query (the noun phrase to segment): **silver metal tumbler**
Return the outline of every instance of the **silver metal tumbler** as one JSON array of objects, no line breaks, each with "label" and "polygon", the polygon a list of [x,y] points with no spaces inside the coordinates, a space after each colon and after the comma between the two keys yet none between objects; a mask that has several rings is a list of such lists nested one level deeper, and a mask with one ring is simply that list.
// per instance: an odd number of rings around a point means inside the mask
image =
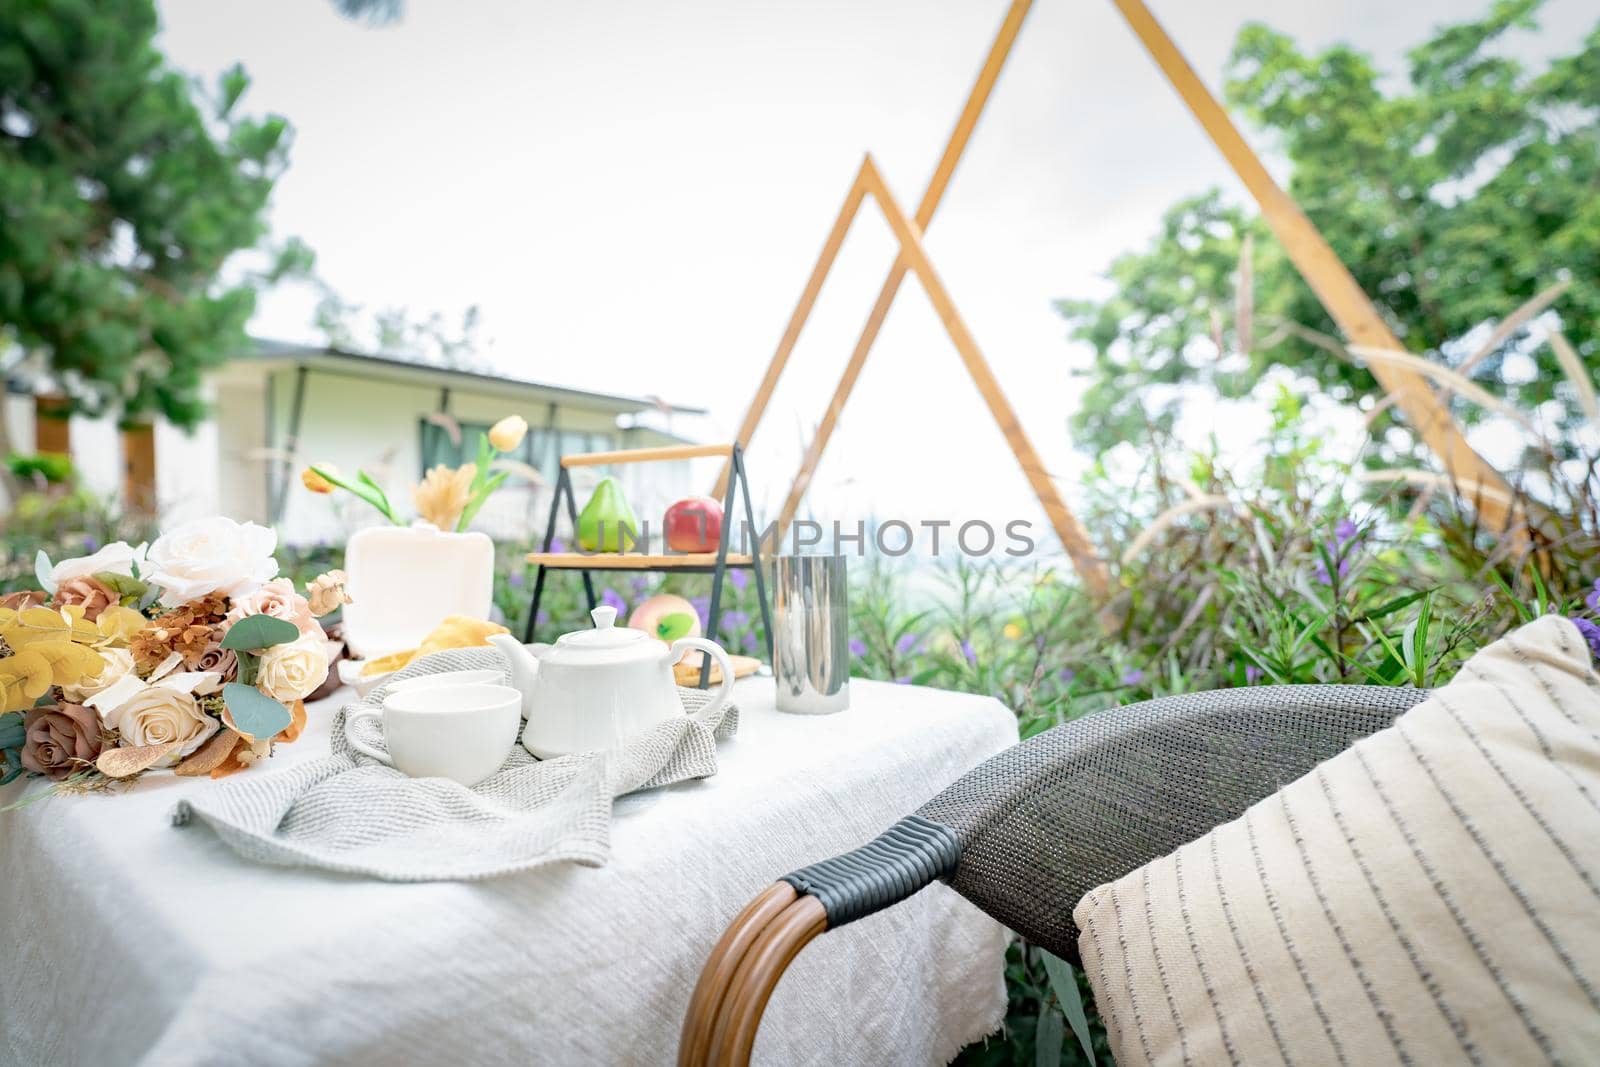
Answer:
[{"label": "silver metal tumbler", "polygon": [[846,556],[778,556],[775,560],[775,576],[773,593],[774,667],[777,689],[776,706],[781,711],[806,714],[823,714],[846,710],[849,702],[849,625]]}]

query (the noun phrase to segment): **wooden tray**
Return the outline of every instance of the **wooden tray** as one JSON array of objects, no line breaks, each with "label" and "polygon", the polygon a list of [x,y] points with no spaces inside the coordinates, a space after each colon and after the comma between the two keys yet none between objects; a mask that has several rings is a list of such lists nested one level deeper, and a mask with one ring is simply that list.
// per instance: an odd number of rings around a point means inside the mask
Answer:
[{"label": "wooden tray", "polygon": [[[701,654],[691,653],[689,660],[677,662],[673,667],[677,684],[688,687],[699,686],[702,660]],[[730,654],[735,678],[743,678],[755,673],[761,665],[761,661],[754,657]],[[713,659],[710,674],[710,684],[715,685],[721,682],[721,670]]]}]

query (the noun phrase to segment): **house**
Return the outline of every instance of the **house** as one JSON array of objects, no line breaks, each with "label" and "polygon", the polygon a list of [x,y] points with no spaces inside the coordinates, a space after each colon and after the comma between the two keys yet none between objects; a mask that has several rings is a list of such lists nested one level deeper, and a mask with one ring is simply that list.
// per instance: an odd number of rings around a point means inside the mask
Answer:
[{"label": "house", "polygon": [[[686,443],[675,427],[705,412],[656,400],[573,389],[494,373],[415,363],[399,357],[261,340],[209,377],[205,387],[213,415],[190,434],[159,420],[152,426],[119,429],[114,420],[61,416],[60,401],[44,383],[8,382],[7,415],[17,448],[71,454],[82,485],[131,506],[155,508],[163,526],[213,513],[276,525],[285,544],[340,542],[354,529],[380,520],[374,509],[344,493],[318,497],[302,488],[297,474],[306,463],[331,464],[348,475],[363,469],[383,487],[402,514],[411,512],[410,489],[429,466],[471,461],[479,435],[502,416],[519,413],[530,426],[506,484],[480,513],[473,525],[499,539],[526,539],[543,530],[561,454]],[[594,479],[615,474],[641,518],[659,514],[672,500],[696,491],[687,461],[575,470],[579,500]]]}]

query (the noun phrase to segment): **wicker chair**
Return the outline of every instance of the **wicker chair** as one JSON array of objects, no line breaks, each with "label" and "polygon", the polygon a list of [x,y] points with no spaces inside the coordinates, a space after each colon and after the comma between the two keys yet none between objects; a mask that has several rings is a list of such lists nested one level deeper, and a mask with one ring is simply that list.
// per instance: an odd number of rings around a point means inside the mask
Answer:
[{"label": "wicker chair", "polygon": [[1159,699],[1098,713],[1045,732],[987,760],[868,844],[786,875],[755,898],[731,923],[708,958],[686,1014],[678,1064],[747,1065],[763,1011],[783,972],[806,943],[824,932],[893,905],[940,879],[1007,927],[1075,964],[1079,963],[1072,909],[1084,894],[1210,831],[1359,739],[1385,727],[1428,694],[1420,690],[1361,686],[1277,686],[1225,690]]}]

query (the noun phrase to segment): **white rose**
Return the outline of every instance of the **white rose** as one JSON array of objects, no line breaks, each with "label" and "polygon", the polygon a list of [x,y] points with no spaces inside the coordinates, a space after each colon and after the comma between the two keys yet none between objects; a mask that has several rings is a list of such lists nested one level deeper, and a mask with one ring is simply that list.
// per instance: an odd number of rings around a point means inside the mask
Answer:
[{"label": "white rose", "polygon": [[143,543],[136,548],[120,541],[106,545],[92,555],[64,560],[57,563],[47,572],[41,572],[38,576],[44,588],[53,595],[61,584],[75,578],[86,577],[108,572],[132,577],[136,565],[143,569],[146,547]]},{"label": "white rose", "polygon": [[84,678],[79,685],[63,686],[63,693],[69,701],[80,704],[134,673],[134,661],[128,648],[108,648],[99,650],[103,665],[97,675]]},{"label": "white rose", "polygon": [[106,723],[120,732],[122,745],[126,747],[175,743],[179,744],[167,761],[174,763],[195,751],[222,726],[217,720],[201,712],[195,699],[190,693],[158,685],[145,688],[117,706],[104,716]]},{"label": "white rose", "polygon": [[273,555],[276,545],[276,532],[253,523],[238,523],[221,516],[187,523],[157,539],[148,549],[145,578],[162,589],[161,604],[173,607],[217,591],[233,598],[248,595],[276,576],[278,565]]},{"label": "white rose", "polygon": [[270,697],[283,703],[290,703],[304,698],[322,685],[328,676],[329,660],[326,638],[316,635],[308,635],[295,641],[272,647],[262,655],[256,681],[259,688]]}]

